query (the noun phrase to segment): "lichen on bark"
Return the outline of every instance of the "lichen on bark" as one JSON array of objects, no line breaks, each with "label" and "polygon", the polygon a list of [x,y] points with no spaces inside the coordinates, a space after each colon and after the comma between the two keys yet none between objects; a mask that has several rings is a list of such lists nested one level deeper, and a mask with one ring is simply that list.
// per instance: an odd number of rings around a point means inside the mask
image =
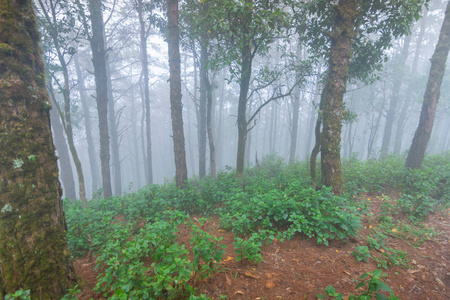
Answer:
[{"label": "lichen on bark", "polygon": [[42,53],[38,45],[39,37],[31,0],[0,0],[0,76],[0,150],[0,216],[0,298],[19,289],[31,289],[32,299],[60,299],[74,283],[74,275],[70,260],[65,233],[65,224],[61,199],[61,188],[58,180],[57,159],[52,141],[49,120],[49,101],[45,88],[43,63],[41,57]]}]

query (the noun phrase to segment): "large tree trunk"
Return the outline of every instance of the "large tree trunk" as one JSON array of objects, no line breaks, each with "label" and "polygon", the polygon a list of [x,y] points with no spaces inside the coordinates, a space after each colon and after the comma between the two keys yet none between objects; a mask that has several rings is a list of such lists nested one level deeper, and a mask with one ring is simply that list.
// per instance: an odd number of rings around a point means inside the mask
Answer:
[{"label": "large tree trunk", "polygon": [[445,13],[445,17],[442,25],[438,42],[436,46],[435,51],[431,59],[431,66],[423,103],[418,127],[415,133],[408,155],[406,162],[406,167],[416,169],[420,168],[424,157],[426,148],[432,131],[437,105],[440,94],[440,89],[445,71],[446,63],[450,46],[450,2],[449,0]]},{"label": "large tree trunk", "polygon": [[140,27],[140,40],[141,62],[143,77],[143,87],[145,107],[146,131],[146,139],[147,143],[146,152],[147,160],[146,169],[146,180],[147,184],[153,184],[152,152],[151,133],[150,103],[149,86],[148,54],[147,49],[147,38],[148,36],[146,30],[143,6],[143,0],[138,0],[138,12]]},{"label": "large tree trunk", "polygon": [[333,31],[331,34],[331,42],[328,77],[322,95],[323,109],[323,128],[321,136],[321,159],[322,181],[325,186],[331,186],[334,194],[341,195],[343,190],[342,173],[340,154],[341,133],[343,113],[343,100],[346,89],[349,72],[349,67],[352,50],[353,37],[355,36],[354,26],[358,5],[356,0],[340,0],[336,8],[337,12]]},{"label": "large tree trunk", "polygon": [[381,155],[382,157],[386,156],[389,152],[389,148],[391,141],[391,136],[395,119],[395,116],[397,112],[397,107],[399,100],[399,96],[401,88],[403,81],[403,76],[405,63],[409,53],[409,48],[411,37],[407,36],[404,40],[404,44],[401,52],[400,59],[395,69],[395,74],[393,82],[393,89],[390,103],[389,108],[387,112],[386,118],[386,122],[384,132],[381,149]]},{"label": "large tree trunk", "polygon": [[64,129],[60,117],[59,113],[53,108],[50,112],[51,123],[54,140],[54,144],[55,144],[59,159],[59,169],[61,173],[61,178],[63,186],[64,196],[72,200],[76,199],[75,183],[73,173],[70,156],[68,150],[66,142],[64,135]]},{"label": "large tree trunk", "polygon": [[0,209],[0,298],[19,289],[30,289],[32,298],[37,299],[60,299],[75,282],[65,234],[66,227],[61,198],[62,193],[58,177],[57,158],[55,154],[49,120],[50,101],[46,92],[44,67],[41,56],[42,52],[39,47],[40,39],[31,0],[2,0],[0,6],[0,42],[1,46],[0,58]]},{"label": "large tree trunk", "polygon": [[167,0],[167,15],[168,19],[167,30],[167,38],[169,59],[170,79],[170,93],[171,113],[173,137],[173,143],[175,160],[176,174],[176,185],[179,187],[183,187],[187,178],[187,173],[185,147],[185,141],[183,127],[181,83],[180,56],[179,50],[178,5],[178,0]]},{"label": "large tree trunk", "polygon": [[107,199],[111,197],[112,193],[111,187],[110,164],[109,134],[108,125],[108,100],[107,85],[106,62],[106,54],[103,35],[103,25],[101,5],[101,0],[89,0],[89,9],[91,14],[92,32],[92,36],[90,40],[93,58],[93,62],[96,87],[96,98],[99,121],[100,147],[100,153],[102,177],[104,197]]},{"label": "large tree trunk", "polygon": [[94,142],[92,134],[92,129],[90,113],[88,102],[84,77],[81,71],[80,65],[78,59],[78,55],[74,56],[74,61],[78,82],[78,88],[82,105],[82,109],[83,113],[86,136],[90,166],[92,181],[92,192],[94,193],[99,188],[99,184],[98,180],[100,177],[97,160],[97,156]]},{"label": "large tree trunk", "polygon": [[207,65],[208,61],[208,41],[204,34],[202,34],[200,40],[200,94],[198,114],[198,138],[199,160],[199,177],[200,179],[204,177],[206,173],[206,149],[207,127],[207,91],[208,71]]}]

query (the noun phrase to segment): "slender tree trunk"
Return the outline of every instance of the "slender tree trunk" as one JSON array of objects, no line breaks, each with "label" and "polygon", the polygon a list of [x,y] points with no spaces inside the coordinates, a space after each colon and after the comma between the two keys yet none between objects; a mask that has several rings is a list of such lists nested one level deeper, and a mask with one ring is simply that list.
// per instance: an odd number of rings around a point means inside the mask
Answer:
[{"label": "slender tree trunk", "polygon": [[62,92],[64,101],[64,113],[62,117],[64,121],[63,125],[65,130],[70,151],[74,162],[78,177],[79,191],[80,198],[87,208],[87,204],[85,190],[84,176],[80,160],[74,143],[71,115],[71,104],[70,95],[69,76],[66,59],[65,59],[63,51],[64,51],[63,46],[60,45],[60,37],[58,33],[58,29],[55,27],[56,17],[55,7],[51,4],[50,9],[50,15],[47,11],[45,6],[41,0],[39,0],[39,4],[45,16],[46,20],[47,29],[52,40],[60,65],[63,76],[64,84],[62,88]]},{"label": "slender tree trunk", "polygon": [[334,194],[341,195],[343,190],[342,173],[340,154],[341,133],[343,112],[343,100],[346,89],[349,72],[350,56],[351,58],[353,38],[355,34],[354,30],[356,14],[358,5],[356,0],[340,0],[336,7],[337,11],[333,32],[331,34],[331,42],[328,77],[322,95],[323,109],[323,128],[321,136],[321,159],[322,181],[325,186],[331,186]]},{"label": "slender tree trunk", "polygon": [[76,199],[75,182],[74,180],[72,166],[70,162],[71,160],[64,135],[64,129],[60,117],[59,113],[53,108],[50,112],[50,116],[54,141],[58,155],[60,165],[59,169],[61,173],[61,178],[64,189],[63,189],[65,197],[74,200]]},{"label": "slender tree trunk", "polygon": [[207,77],[207,96],[208,100],[207,105],[207,129],[209,145],[210,155],[210,176],[213,178],[217,177],[216,176],[216,153],[213,134],[212,121],[213,99],[212,91],[212,87]]},{"label": "slender tree trunk", "polygon": [[66,226],[61,198],[62,193],[58,177],[57,159],[51,133],[49,111],[51,106],[45,85],[45,76],[42,52],[39,46],[40,40],[32,0],[1,0],[0,5],[0,43],[2,47],[0,56],[0,150],[0,299],[20,289],[30,289],[32,299],[61,299],[75,283],[75,276],[66,239]]},{"label": "slender tree trunk", "polygon": [[321,92],[320,85],[320,66],[318,72],[318,73],[316,81],[316,86],[315,90],[314,97],[311,104],[309,116],[309,123],[308,128],[307,141],[305,146],[305,150],[306,158],[309,153],[310,149],[311,149],[312,135],[315,130],[314,124],[316,111],[315,110],[315,103],[320,102],[320,98],[319,97]]},{"label": "slender tree trunk", "polygon": [[[73,137],[72,124],[71,126],[70,101],[69,91],[68,85],[68,76],[66,81],[65,79],[65,86],[63,91],[64,101],[64,114],[61,114],[61,119],[63,119],[63,127],[65,131],[67,138],[70,152],[71,152],[75,167],[77,172],[77,176],[79,185],[79,190],[80,198],[86,208],[88,207],[86,198],[85,189],[84,177],[82,169],[81,162],[78,156],[78,153],[75,147]],[[58,107],[54,94],[53,88],[50,82],[49,87],[50,96],[52,99],[52,104]],[[57,110],[60,111],[60,109]]]},{"label": "slender tree trunk", "polygon": [[132,124],[131,124],[133,143],[134,152],[133,155],[135,160],[135,164],[134,168],[136,179],[137,188],[140,188],[142,186],[141,179],[141,168],[139,152],[138,139],[137,129],[136,127],[137,121],[136,114],[137,110],[135,104],[135,96],[134,89],[130,89],[131,107],[131,112],[130,110],[131,117],[130,117]]},{"label": "slender tree trunk", "polygon": [[[246,116],[247,99],[250,82],[252,66],[252,62],[251,45],[247,35],[248,34],[244,34],[243,40],[243,46],[241,52],[241,68],[240,89],[238,105],[238,114],[237,118],[238,134],[238,143],[237,154],[236,169],[238,176],[242,177],[244,171],[245,157],[245,150],[248,132]],[[243,18],[242,27],[244,33],[249,33],[249,24],[251,21],[252,10],[249,10],[246,17]],[[252,0],[245,0],[245,3],[252,3]]]},{"label": "slender tree trunk", "polygon": [[[290,164],[294,163],[296,155],[297,140],[298,134],[299,119],[300,99],[300,88],[298,85],[295,89],[292,104],[293,113],[292,116],[292,121],[290,133],[290,141],[289,160],[289,164]],[[299,46],[297,52],[297,57],[300,57],[299,52],[300,54]]]},{"label": "slender tree trunk", "polygon": [[98,180],[100,176],[98,168],[97,157],[94,141],[93,141],[91,120],[90,115],[90,111],[87,102],[86,88],[84,78],[82,74],[78,59],[78,55],[74,56],[74,61],[78,82],[78,89],[80,94],[80,98],[83,112],[86,135],[88,150],[88,156],[89,158],[92,181],[92,193],[99,189],[99,184]]},{"label": "slender tree trunk", "polygon": [[437,105],[440,94],[440,89],[445,71],[446,63],[450,46],[450,1],[449,1],[446,8],[445,15],[438,42],[436,46],[435,51],[431,59],[431,66],[420,117],[419,124],[414,136],[408,155],[406,162],[406,167],[416,169],[420,168],[424,157],[426,148],[432,131]]},{"label": "slender tree trunk", "polygon": [[200,38],[200,94],[198,114],[198,133],[199,165],[199,177],[200,179],[204,177],[206,173],[206,153],[207,123],[207,91],[208,71],[207,65],[208,61],[208,40],[203,33]]},{"label": "slender tree trunk", "polygon": [[[110,146],[112,158],[112,164],[114,176],[114,187],[115,195],[121,196],[122,192],[121,168],[120,161],[120,155],[119,151],[120,145],[118,131],[119,120],[116,119],[115,106],[112,85],[110,66],[108,55],[106,57],[106,65],[107,86],[108,108],[108,121],[110,133]],[[106,38],[105,40],[105,48],[106,46]]]},{"label": "slender tree trunk", "polygon": [[146,167],[147,169],[146,175],[147,173],[147,184],[153,184],[153,178],[152,151],[151,134],[151,127],[150,106],[149,83],[148,57],[147,46],[147,39],[148,37],[146,32],[145,19],[143,7],[143,0],[138,0],[138,12],[140,27],[140,41],[141,61],[143,77],[143,84],[145,107],[146,129],[146,137],[147,145],[146,149],[147,163]]},{"label": "slender tree trunk", "polygon": [[217,165],[219,169],[221,169],[223,165],[223,142],[222,144],[223,138],[222,129],[224,125],[223,124],[224,97],[225,83],[224,75],[224,71],[222,70],[219,82],[221,83],[219,101],[219,114],[218,119],[216,147],[217,151]]},{"label": "slender tree trunk", "polygon": [[[406,92],[404,99],[402,108],[399,117],[396,128],[394,148],[394,153],[400,154],[402,146],[402,141],[404,129],[406,121],[408,108],[411,106],[411,101],[412,93],[413,89],[409,88]],[[424,34],[427,16],[427,10],[425,10],[422,18],[420,31],[418,37],[416,44],[415,52],[413,62],[411,74],[416,74],[420,52]]]},{"label": "slender tree trunk", "polygon": [[310,167],[311,183],[313,187],[316,187],[317,182],[316,167],[316,162],[317,156],[319,153],[321,149],[321,129],[323,118],[323,105],[322,98],[321,98],[319,106],[318,116],[316,121],[315,130],[314,128],[315,138],[315,144],[312,151],[310,158]]},{"label": "slender tree trunk", "polygon": [[176,185],[179,187],[183,187],[187,178],[187,172],[185,150],[185,143],[183,127],[181,83],[180,57],[179,48],[178,7],[178,0],[167,0],[167,15],[168,19],[167,30],[167,38],[169,59],[170,77],[170,91],[171,113],[173,136],[173,143],[175,159],[176,175]]},{"label": "slender tree trunk", "polygon": [[145,134],[146,125],[145,120],[146,114],[145,101],[145,97],[143,89],[143,85],[141,81],[143,78],[143,74],[141,74],[140,83],[139,85],[141,101],[141,111],[142,111],[140,123],[140,136],[141,144],[140,142],[143,160],[144,170],[144,175],[146,179],[146,182],[148,182],[149,174],[149,169],[144,166],[148,166],[146,147],[146,139],[143,137],[147,134]]},{"label": "slender tree trunk", "polygon": [[100,155],[102,175],[102,181],[104,196],[107,199],[111,197],[112,193],[111,185],[110,166],[109,132],[108,125],[108,99],[106,65],[106,53],[103,35],[103,24],[101,6],[101,0],[89,0],[89,9],[91,14],[92,32],[92,36],[90,40],[93,58],[93,62],[96,87],[96,98],[99,122],[100,146]]},{"label": "slender tree trunk", "polygon": [[404,44],[401,53],[400,57],[400,61],[396,67],[395,74],[393,82],[393,90],[389,107],[386,117],[386,121],[384,133],[382,142],[381,151],[381,156],[383,157],[387,155],[389,151],[389,147],[391,142],[391,136],[395,119],[395,116],[397,112],[397,107],[399,100],[399,96],[401,88],[403,81],[403,76],[405,63],[409,53],[409,48],[411,37],[407,36],[404,40]]}]

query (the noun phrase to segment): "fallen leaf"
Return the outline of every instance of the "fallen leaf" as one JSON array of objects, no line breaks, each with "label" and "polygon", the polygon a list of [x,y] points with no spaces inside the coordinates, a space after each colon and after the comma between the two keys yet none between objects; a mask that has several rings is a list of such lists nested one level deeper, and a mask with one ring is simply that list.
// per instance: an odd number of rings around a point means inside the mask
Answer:
[{"label": "fallen leaf", "polygon": [[444,283],[442,282],[440,278],[436,277],[435,278],[436,282],[440,285],[445,288],[446,287]]},{"label": "fallen leaf", "polygon": [[225,232],[225,230],[219,229],[219,230],[216,231],[220,232]]},{"label": "fallen leaf", "polygon": [[300,259],[294,259],[292,260],[298,263],[300,262]]},{"label": "fallen leaf", "polygon": [[280,248],[277,248],[275,252],[276,255],[280,250]]},{"label": "fallen leaf", "polygon": [[227,261],[233,260],[233,257],[229,256],[228,258],[223,261],[225,262],[229,262]]},{"label": "fallen leaf", "polygon": [[372,228],[372,225],[369,225],[369,228]]},{"label": "fallen leaf", "polygon": [[259,277],[255,275],[250,272],[245,272],[245,274],[244,275],[248,277],[254,278],[255,279],[259,279]]},{"label": "fallen leaf", "polygon": [[335,251],[338,253],[340,251],[336,249]]},{"label": "fallen leaf", "polygon": [[394,229],[391,230],[391,232],[398,233],[398,230],[394,228]]},{"label": "fallen leaf", "polygon": [[270,280],[266,282],[266,285],[265,283],[266,288],[271,289],[275,287],[275,283],[271,280]]},{"label": "fallen leaf", "polygon": [[239,290],[235,292],[234,295],[244,295],[244,293],[240,290]]},{"label": "fallen leaf", "polygon": [[230,277],[226,274],[226,282],[230,287],[232,285],[232,281]]},{"label": "fallen leaf", "polygon": [[419,270],[408,269],[410,270],[406,271],[411,274],[413,274],[419,272]]},{"label": "fallen leaf", "polygon": [[346,271],[344,271],[344,273],[350,276],[351,276],[351,273],[350,273]]}]

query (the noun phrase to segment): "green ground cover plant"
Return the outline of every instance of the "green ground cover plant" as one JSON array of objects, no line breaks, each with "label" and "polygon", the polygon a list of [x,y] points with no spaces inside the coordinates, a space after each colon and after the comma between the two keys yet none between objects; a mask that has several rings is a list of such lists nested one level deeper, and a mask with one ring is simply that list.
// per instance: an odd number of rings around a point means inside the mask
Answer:
[{"label": "green ground cover plant", "polygon": [[[175,184],[154,185],[107,200],[97,197],[89,202],[89,208],[84,208],[81,202],[64,201],[70,249],[73,256],[96,255],[99,274],[96,291],[112,299],[147,299],[158,298],[173,299],[181,297],[195,299],[208,299],[196,290],[195,283],[220,271],[220,262],[224,253],[224,249],[220,239],[203,230],[204,219],[199,217],[193,222],[190,215],[205,217],[218,216],[220,228],[235,233],[234,246],[237,260],[255,263],[262,262],[262,248],[276,239],[282,241],[298,235],[304,238],[313,238],[319,244],[327,245],[334,239],[345,240],[358,235],[362,219],[368,212],[370,201],[360,196],[367,192],[383,193],[380,210],[376,217],[379,226],[366,237],[368,245],[355,248],[356,259],[366,261],[371,257],[370,249],[384,250],[383,255],[371,256],[381,268],[395,267],[406,267],[408,263],[407,253],[387,247],[386,240],[392,237],[404,239],[416,246],[435,235],[433,229],[422,226],[422,221],[437,207],[447,207],[449,200],[450,159],[448,153],[427,158],[424,162],[424,169],[412,171],[404,168],[404,157],[394,156],[362,162],[353,158],[344,162],[344,175],[346,192],[341,198],[333,195],[330,188],[312,188],[309,176],[309,165],[305,162],[297,162],[288,166],[278,157],[273,155],[262,159],[259,167],[251,167],[246,170],[243,178],[238,178],[233,170],[229,168],[219,173],[217,178],[189,179],[183,190],[176,188]],[[381,274],[372,272],[360,281],[367,287],[366,294],[374,294],[386,287],[379,282]],[[177,242],[181,226],[190,233],[189,244],[184,245]],[[392,191],[398,191],[398,197],[386,196]],[[329,288],[330,295],[339,293]]]}]

